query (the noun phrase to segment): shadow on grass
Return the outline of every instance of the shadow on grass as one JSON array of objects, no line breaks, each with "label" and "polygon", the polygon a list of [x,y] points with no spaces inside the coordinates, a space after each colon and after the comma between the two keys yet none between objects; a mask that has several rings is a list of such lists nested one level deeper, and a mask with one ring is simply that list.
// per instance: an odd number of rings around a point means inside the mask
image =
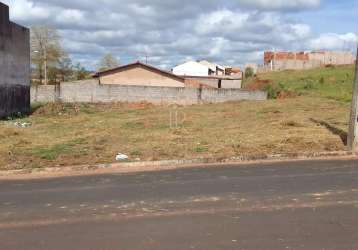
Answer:
[{"label": "shadow on grass", "polygon": [[46,104],[41,103],[37,103],[35,104],[31,104],[30,109],[22,112],[16,112],[9,114],[6,116],[0,117],[0,121],[5,121],[21,119],[25,118],[32,115],[33,114],[40,108],[44,106]]},{"label": "shadow on grass", "polygon": [[347,143],[347,139],[348,135],[347,132],[339,128],[335,127],[328,123],[324,121],[317,120],[312,118],[309,119],[312,121],[312,122],[325,127],[332,133],[335,135],[338,135],[346,147]]}]

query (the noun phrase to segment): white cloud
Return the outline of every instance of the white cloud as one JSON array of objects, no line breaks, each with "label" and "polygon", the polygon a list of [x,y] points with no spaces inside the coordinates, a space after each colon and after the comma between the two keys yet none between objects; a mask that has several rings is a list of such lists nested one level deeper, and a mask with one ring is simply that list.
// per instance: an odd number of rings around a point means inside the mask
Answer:
[{"label": "white cloud", "polygon": [[250,6],[257,7],[262,9],[271,10],[283,10],[281,9],[293,10],[311,8],[316,8],[320,6],[321,2],[320,0],[241,0],[241,2],[246,4]]},{"label": "white cloud", "polygon": [[273,48],[287,50],[319,48],[331,49],[340,48],[342,44],[357,42],[357,35],[350,33],[345,35],[329,34],[324,34],[317,37],[313,33],[310,26],[299,20],[294,20],[288,17],[292,11],[308,10],[317,8],[321,5],[321,0],[226,0],[222,1],[208,0],[96,0],[91,1],[87,0],[5,0],[5,3],[10,5],[12,19],[26,26],[37,25],[48,25],[58,29],[63,38],[65,47],[72,55],[75,61],[85,62],[87,67],[91,68],[103,53],[111,52],[125,63],[132,60],[144,59],[148,54],[150,63],[169,68],[187,59],[208,59],[224,65],[229,64],[239,65],[251,61],[262,62],[263,51]]},{"label": "white cloud", "polygon": [[11,5],[10,14],[11,18],[17,20],[22,20],[20,21],[31,19],[37,19],[37,20],[49,18],[51,14],[47,9],[42,6],[40,6],[36,5],[33,1],[23,0],[17,0],[15,4],[11,2],[8,0],[9,1],[4,1],[5,4],[9,4]]},{"label": "white cloud", "polygon": [[318,37],[310,40],[309,42],[308,40],[308,46],[313,49],[318,50],[322,49],[335,50],[344,50],[351,49],[357,45],[358,41],[358,35],[353,33],[341,34],[327,33],[329,34],[322,34]]},{"label": "white cloud", "polygon": [[249,17],[249,13],[235,12],[228,10],[221,10],[213,12],[208,14],[204,14],[200,16],[196,22],[195,31],[200,34],[216,33],[216,32],[220,33],[221,30],[237,31],[243,28]]},{"label": "white cloud", "polygon": [[65,24],[70,25],[74,23],[85,22],[86,22],[85,17],[85,13],[79,10],[71,9],[64,9],[66,10],[61,10],[55,17],[55,22],[59,24]]},{"label": "white cloud", "polygon": [[312,34],[310,26],[309,26],[305,24],[292,24],[291,27],[293,31],[298,38],[305,39],[311,36]]}]

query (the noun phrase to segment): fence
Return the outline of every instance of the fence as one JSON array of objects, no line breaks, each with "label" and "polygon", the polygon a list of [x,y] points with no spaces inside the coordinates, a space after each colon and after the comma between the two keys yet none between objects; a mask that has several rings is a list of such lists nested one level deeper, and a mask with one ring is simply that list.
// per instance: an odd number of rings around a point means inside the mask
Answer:
[{"label": "fence", "polygon": [[118,85],[106,85],[100,84],[95,80],[88,80],[79,82],[65,83],[60,85],[36,86],[31,87],[31,102],[54,102],[58,101],[67,103],[80,102],[92,103],[121,102],[139,102],[144,101],[156,104],[177,104],[186,105],[202,103],[216,103],[229,101],[250,100],[267,100],[267,93],[262,91],[250,91],[239,89],[206,89],[171,87],[156,87],[140,86]]}]

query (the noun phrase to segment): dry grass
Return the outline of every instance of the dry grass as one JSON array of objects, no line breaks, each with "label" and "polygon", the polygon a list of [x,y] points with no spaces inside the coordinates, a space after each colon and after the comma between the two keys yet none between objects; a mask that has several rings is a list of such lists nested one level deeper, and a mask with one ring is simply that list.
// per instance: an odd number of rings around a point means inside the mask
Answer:
[{"label": "dry grass", "polygon": [[179,116],[179,128],[171,129],[169,125],[169,114],[173,107],[144,104],[131,105],[127,104],[97,105],[92,104],[70,105],[49,104],[40,108],[28,118],[17,120],[31,122],[32,126],[28,128],[19,128],[14,125],[14,121],[0,121],[0,169],[36,168],[54,166],[113,162],[118,151],[129,155],[131,161],[140,160],[156,160],[207,157],[224,158],[242,155],[259,155],[269,153],[289,153],[339,150],[344,149],[343,140],[347,127],[349,104],[323,98],[301,97],[263,102],[245,102],[218,104],[198,105],[177,108]]}]

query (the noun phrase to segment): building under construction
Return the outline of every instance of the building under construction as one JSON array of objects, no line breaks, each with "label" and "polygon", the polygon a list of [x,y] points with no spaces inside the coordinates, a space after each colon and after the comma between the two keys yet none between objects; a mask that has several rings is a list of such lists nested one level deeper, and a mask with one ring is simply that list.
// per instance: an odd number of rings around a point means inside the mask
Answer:
[{"label": "building under construction", "polygon": [[350,52],[346,52],[316,51],[311,52],[264,52],[264,65],[259,69],[262,71],[270,71],[291,70],[295,70],[310,69],[319,67],[323,67],[329,65],[349,65],[355,63],[355,59],[354,55]]}]

